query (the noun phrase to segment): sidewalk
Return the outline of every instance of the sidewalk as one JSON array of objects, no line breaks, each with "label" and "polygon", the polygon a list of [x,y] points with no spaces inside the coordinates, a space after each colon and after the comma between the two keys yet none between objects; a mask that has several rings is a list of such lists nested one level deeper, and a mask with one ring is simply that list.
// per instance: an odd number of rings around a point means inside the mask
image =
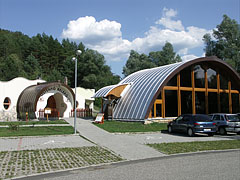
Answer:
[{"label": "sidewalk", "polygon": [[[149,158],[164,156],[166,156],[165,155],[159,152],[154,149],[147,146],[138,142],[135,137],[127,136],[123,136],[120,134],[115,134],[109,133],[96,126],[92,124],[92,121],[78,118],[76,123],[77,127],[77,131],[79,132],[81,136],[85,137],[100,146],[104,147],[113,151],[117,154],[118,154],[123,158],[127,159],[128,160],[133,160]],[[74,126],[74,118],[66,118],[68,119],[64,119],[73,126]]]},{"label": "sidewalk", "polygon": [[30,150],[43,149],[54,148],[75,147],[91,146],[95,146],[95,145],[84,139],[78,136],[74,135],[57,135],[55,136],[32,136],[26,137],[28,136],[22,137],[4,137],[0,138],[0,151],[11,151]]}]

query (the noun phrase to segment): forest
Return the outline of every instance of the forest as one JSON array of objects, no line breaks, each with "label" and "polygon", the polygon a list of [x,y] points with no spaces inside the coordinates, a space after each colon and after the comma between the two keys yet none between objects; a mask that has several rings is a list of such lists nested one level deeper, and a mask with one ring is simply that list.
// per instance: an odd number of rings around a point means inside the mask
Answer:
[{"label": "forest", "polygon": [[75,42],[71,42],[67,39],[63,39],[61,43],[56,39],[51,36],[46,35],[45,33],[36,35],[31,38],[20,32],[13,32],[6,30],[0,29],[0,81],[8,81],[16,77],[24,77],[28,79],[38,79],[40,78],[47,81],[59,81],[63,82],[66,76],[68,79],[68,84],[70,87],[74,87],[75,70],[75,62],[71,60],[73,56],[76,56],[76,50],[78,49],[82,51],[81,55],[77,57],[78,61],[78,72],[77,77],[78,81],[77,83],[80,87],[96,89],[97,90],[105,86],[118,83],[120,80],[120,76],[112,74],[110,67],[106,63],[103,55],[102,55],[96,51],[86,48],[82,43],[76,44]]}]

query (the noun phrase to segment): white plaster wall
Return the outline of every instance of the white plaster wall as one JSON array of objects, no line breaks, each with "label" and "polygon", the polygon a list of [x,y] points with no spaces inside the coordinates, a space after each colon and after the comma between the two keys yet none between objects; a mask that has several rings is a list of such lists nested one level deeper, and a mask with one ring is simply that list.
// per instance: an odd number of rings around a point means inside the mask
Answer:
[{"label": "white plaster wall", "polygon": [[56,108],[60,111],[64,111],[63,114],[63,116],[61,116],[61,112],[59,117],[70,117],[71,110],[73,109],[70,101],[63,95],[57,91],[56,92],[52,92],[45,94],[39,98],[36,109],[37,111],[35,113],[37,118],[39,117],[39,113],[38,113],[40,109],[42,110],[46,107],[48,98],[53,95],[56,101]]},{"label": "white plaster wall", "polygon": [[[36,85],[38,83],[42,83],[46,81],[42,80],[30,80],[20,77],[13,79],[10,81],[4,82],[6,81],[0,81],[0,120],[17,120],[17,115],[16,111],[17,101],[19,96],[24,89],[32,85]],[[4,99],[7,97],[9,97],[11,101],[11,105],[10,105],[9,109],[5,110],[3,105]]]},{"label": "white plaster wall", "polygon": [[[93,104],[94,98],[91,97],[93,97],[95,93],[95,89],[87,89],[79,87],[77,87],[77,93],[76,97],[77,96],[76,100],[77,100],[79,104],[77,108],[81,109],[81,108],[85,109],[85,103],[87,99],[87,103],[91,102],[90,103],[89,106],[92,110],[93,108]],[[75,88],[72,89],[75,94]]]}]

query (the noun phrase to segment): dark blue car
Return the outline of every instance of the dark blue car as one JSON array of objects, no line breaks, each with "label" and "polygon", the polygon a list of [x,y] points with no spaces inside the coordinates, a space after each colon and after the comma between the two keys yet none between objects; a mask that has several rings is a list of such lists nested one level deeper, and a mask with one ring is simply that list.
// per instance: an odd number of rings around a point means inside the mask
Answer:
[{"label": "dark blue car", "polygon": [[216,127],[216,123],[211,121],[210,117],[206,115],[200,114],[185,114],[180,116],[174,120],[168,123],[168,132],[170,133],[174,132],[174,131],[187,133],[190,136],[194,136],[195,133],[202,133],[210,135],[208,136],[213,136],[216,132],[217,128]]}]

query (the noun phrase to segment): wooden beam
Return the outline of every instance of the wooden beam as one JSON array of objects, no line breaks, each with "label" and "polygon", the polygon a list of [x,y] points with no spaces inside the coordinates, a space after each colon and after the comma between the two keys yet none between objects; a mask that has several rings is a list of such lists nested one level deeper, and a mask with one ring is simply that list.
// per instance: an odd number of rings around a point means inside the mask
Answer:
[{"label": "wooden beam", "polygon": [[209,114],[208,108],[209,110],[208,105],[208,84],[207,73],[207,69],[204,70],[205,76],[205,113],[208,114]]},{"label": "wooden beam", "polygon": [[155,103],[160,104],[162,104],[162,99],[156,99]]},{"label": "wooden beam", "polygon": [[229,79],[228,83],[228,87],[229,93],[228,91],[229,99],[229,113],[232,113],[232,102],[231,89],[231,82]]},{"label": "wooden beam", "polygon": [[148,118],[152,118],[152,110],[151,108]]},{"label": "wooden beam", "polygon": [[164,86],[164,90],[178,90],[178,87],[176,86]]},{"label": "wooden beam", "polygon": [[177,88],[177,94],[178,108],[178,116],[182,115],[181,114],[181,97],[180,82],[180,73],[178,73],[177,78],[177,86],[178,90]]},{"label": "wooden beam", "polygon": [[195,99],[195,83],[194,74],[194,70],[193,67],[191,73],[192,87],[192,114],[196,114]]},{"label": "wooden beam", "polygon": [[217,98],[218,112],[221,112],[221,108],[220,99],[220,76],[218,71],[217,73]]},{"label": "wooden beam", "polygon": [[165,91],[163,87],[162,94],[162,117],[165,118]]}]

